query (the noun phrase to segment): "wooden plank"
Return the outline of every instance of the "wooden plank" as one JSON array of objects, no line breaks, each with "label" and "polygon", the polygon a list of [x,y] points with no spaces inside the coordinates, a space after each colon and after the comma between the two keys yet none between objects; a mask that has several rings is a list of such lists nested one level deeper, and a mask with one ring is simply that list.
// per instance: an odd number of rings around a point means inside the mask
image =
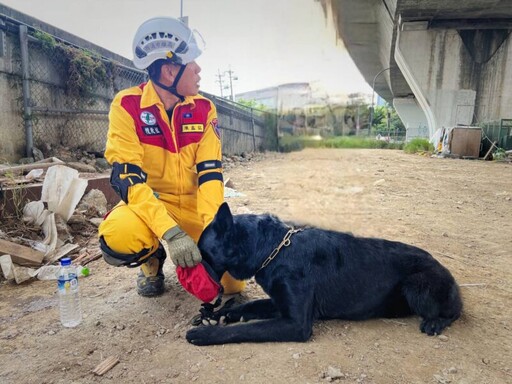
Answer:
[{"label": "wooden plank", "polygon": [[119,359],[117,357],[111,356],[96,366],[94,370],[93,371],[96,375],[101,376],[107,372],[112,368],[118,363],[119,363]]},{"label": "wooden plank", "polygon": [[29,171],[33,169],[46,169],[54,165],[61,164],[59,163],[55,163],[51,162],[53,163],[34,163],[6,168],[4,168],[0,169],[0,175],[7,175],[5,174],[12,175],[22,174],[26,171]]},{"label": "wooden plank", "polygon": [[52,162],[56,164],[63,164],[64,162],[56,157],[49,157],[51,158],[47,158],[37,161],[33,162],[36,163],[45,163]]},{"label": "wooden plank", "polygon": [[57,249],[52,253],[46,257],[46,264],[50,264],[58,260],[67,254],[79,247],[79,245],[77,244],[66,244],[61,247]]},{"label": "wooden plank", "polygon": [[91,165],[79,162],[66,162],[65,165],[78,171],[84,173],[97,173],[97,171],[95,167]]},{"label": "wooden plank", "polygon": [[6,254],[11,255],[11,258],[14,263],[24,266],[33,267],[37,267],[41,265],[44,257],[44,253],[40,252],[28,247],[18,244],[4,240],[0,239],[0,255]]},{"label": "wooden plank", "polygon": [[76,258],[73,261],[74,264],[84,266],[91,262],[101,258],[102,254],[101,250],[100,249],[96,249],[93,253],[89,253],[89,250],[80,255]]}]

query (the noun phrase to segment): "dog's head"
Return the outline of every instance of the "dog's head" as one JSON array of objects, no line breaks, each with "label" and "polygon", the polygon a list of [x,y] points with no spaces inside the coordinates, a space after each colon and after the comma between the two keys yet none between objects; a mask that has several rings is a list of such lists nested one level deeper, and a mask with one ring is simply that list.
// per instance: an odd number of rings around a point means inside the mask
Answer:
[{"label": "dog's head", "polygon": [[198,245],[203,258],[202,262],[195,266],[186,268],[177,267],[176,271],[178,279],[184,288],[189,292],[204,302],[209,302],[216,298],[222,292],[222,288],[220,284],[220,279],[227,270],[229,250],[229,237],[232,237],[230,232],[234,225],[232,216],[228,206],[225,202],[219,209],[213,221],[204,230],[199,240]]},{"label": "dog's head", "polygon": [[233,237],[234,221],[231,212],[227,203],[223,203],[220,207],[214,219],[203,231],[198,243],[198,247],[204,260],[208,263],[220,278],[230,265],[229,261],[233,253]]}]

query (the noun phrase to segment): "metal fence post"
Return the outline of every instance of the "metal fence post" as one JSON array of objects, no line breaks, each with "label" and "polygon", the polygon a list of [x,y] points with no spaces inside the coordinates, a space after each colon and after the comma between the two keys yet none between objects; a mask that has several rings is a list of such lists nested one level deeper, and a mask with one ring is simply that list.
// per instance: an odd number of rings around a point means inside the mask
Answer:
[{"label": "metal fence post", "polygon": [[253,112],[253,108],[250,108],[251,114],[251,123],[252,127],[253,145],[253,151],[256,152],[256,142],[255,125],[254,116]]},{"label": "metal fence post", "polygon": [[28,29],[26,25],[20,25],[19,29],[22,67],[22,78],[23,100],[23,116],[25,129],[26,155],[28,157],[33,157],[33,140],[32,117],[30,94],[29,54],[28,51]]}]

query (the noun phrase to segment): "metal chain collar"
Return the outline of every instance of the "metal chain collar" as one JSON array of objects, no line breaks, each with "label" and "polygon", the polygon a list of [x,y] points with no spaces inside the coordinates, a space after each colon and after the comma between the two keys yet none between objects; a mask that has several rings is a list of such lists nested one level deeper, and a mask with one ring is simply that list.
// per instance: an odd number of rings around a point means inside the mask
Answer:
[{"label": "metal chain collar", "polygon": [[287,232],[282,241],[277,248],[275,248],[263,263],[262,266],[255,272],[259,272],[262,269],[266,267],[277,255],[283,246],[287,247],[291,244],[291,240],[290,239],[292,235],[296,233],[304,230],[304,228],[300,228],[296,229],[294,227],[290,227],[292,228]]}]

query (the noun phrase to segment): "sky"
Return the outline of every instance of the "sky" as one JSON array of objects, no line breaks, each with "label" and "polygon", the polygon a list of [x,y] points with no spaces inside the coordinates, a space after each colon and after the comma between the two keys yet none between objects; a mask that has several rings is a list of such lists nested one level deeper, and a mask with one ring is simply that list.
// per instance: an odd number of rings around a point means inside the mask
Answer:
[{"label": "sky", "polygon": [[[132,39],[139,25],[147,19],[158,16],[188,16],[190,27],[199,31],[206,43],[206,49],[197,61],[201,68],[201,90],[218,95],[222,94],[217,76],[230,70],[237,79],[233,81],[233,93],[239,93],[292,82],[309,82],[314,90],[323,96],[333,96],[356,92],[371,93],[371,88],[364,80],[340,40],[336,38],[336,34],[331,16],[326,19],[321,4],[314,0],[0,0],[3,4],[82,38],[132,60]],[[223,89],[223,96],[229,95],[230,89]],[[228,77],[224,75],[223,80],[226,86]]]}]

